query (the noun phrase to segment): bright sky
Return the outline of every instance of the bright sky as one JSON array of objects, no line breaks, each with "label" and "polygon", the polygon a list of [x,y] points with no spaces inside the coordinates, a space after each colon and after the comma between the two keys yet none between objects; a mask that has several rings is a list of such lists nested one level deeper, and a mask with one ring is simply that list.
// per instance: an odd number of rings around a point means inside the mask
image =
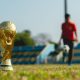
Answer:
[{"label": "bright sky", "polygon": [[[8,20],[10,20],[14,22],[17,28],[17,32],[20,32],[26,29],[30,30],[31,31],[33,36],[34,36],[40,33],[47,33],[51,35],[53,40],[56,42],[58,41],[60,37],[61,31],[60,26],[61,28],[61,24],[64,20],[64,0],[0,0],[0,22]],[[80,0],[68,0],[68,11],[71,15],[71,19],[76,23],[78,30],[78,36],[80,36],[80,9],[79,11],[80,4]]]}]

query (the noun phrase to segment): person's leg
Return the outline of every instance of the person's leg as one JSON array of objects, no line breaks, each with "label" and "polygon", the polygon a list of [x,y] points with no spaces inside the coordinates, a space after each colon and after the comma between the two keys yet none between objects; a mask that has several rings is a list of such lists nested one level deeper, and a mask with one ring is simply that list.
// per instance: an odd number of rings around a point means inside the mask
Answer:
[{"label": "person's leg", "polygon": [[71,40],[69,43],[70,51],[69,49],[68,60],[68,64],[70,65],[72,60],[73,50],[73,42]]},{"label": "person's leg", "polygon": [[[63,43],[64,45],[68,45],[68,40],[64,39],[63,38]],[[65,61],[66,53],[64,51],[63,54],[63,58],[62,59],[64,63]]]}]

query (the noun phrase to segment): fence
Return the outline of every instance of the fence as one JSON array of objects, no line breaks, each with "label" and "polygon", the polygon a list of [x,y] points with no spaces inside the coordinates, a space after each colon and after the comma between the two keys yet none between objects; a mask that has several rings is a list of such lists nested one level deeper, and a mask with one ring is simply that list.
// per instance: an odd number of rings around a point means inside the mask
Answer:
[{"label": "fence", "polygon": [[33,46],[35,47],[29,46],[25,46],[21,47],[22,46],[18,47],[14,47],[13,49],[12,58],[12,63],[15,64],[35,64],[36,62],[36,60],[37,56],[41,53],[39,52],[43,50],[45,46]]},{"label": "fence", "polygon": [[[24,46],[22,47],[15,47],[13,48],[12,59],[12,63],[15,64],[35,64],[36,63],[36,59],[37,57],[44,48],[46,46],[33,46],[35,47],[29,46]],[[80,50],[78,49],[74,49],[74,53],[72,63],[80,63]],[[63,64],[63,62],[61,61],[55,63],[59,63]],[[66,54],[66,56],[67,56],[67,55]]]}]

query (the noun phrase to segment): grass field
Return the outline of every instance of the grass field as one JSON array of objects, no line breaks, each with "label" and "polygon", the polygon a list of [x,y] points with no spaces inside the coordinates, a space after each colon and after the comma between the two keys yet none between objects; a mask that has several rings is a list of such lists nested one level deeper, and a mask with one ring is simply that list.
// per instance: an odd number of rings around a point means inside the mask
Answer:
[{"label": "grass field", "polygon": [[46,65],[13,65],[14,69],[13,73],[12,71],[7,71],[9,72],[5,71],[0,71],[0,80],[80,80],[80,65],[79,64],[71,65],[73,66],[63,65],[55,64],[57,65],[54,64],[52,65],[44,64]]}]

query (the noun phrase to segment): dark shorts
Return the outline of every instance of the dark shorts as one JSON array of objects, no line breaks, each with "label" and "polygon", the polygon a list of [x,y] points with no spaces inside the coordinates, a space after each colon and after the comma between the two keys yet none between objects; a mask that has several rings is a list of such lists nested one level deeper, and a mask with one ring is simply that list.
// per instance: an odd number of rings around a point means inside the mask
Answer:
[{"label": "dark shorts", "polygon": [[71,48],[69,49],[73,49],[74,43],[74,41],[66,39],[63,39],[64,46],[65,45],[67,45]]}]

